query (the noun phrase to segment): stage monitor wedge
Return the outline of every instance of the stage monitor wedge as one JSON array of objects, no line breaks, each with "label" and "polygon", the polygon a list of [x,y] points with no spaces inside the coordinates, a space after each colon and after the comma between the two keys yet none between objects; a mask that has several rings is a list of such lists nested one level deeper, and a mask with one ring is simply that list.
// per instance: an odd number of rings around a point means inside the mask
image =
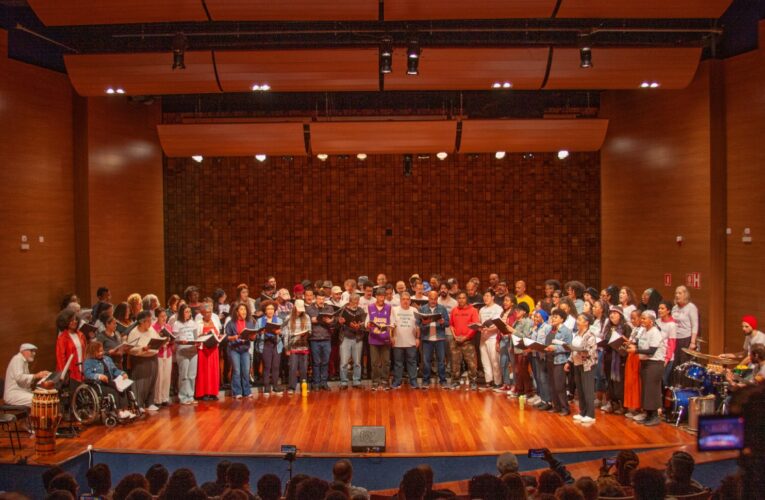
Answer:
[{"label": "stage monitor wedge", "polygon": [[386,428],[383,426],[352,426],[351,450],[355,453],[383,453],[386,449]]}]

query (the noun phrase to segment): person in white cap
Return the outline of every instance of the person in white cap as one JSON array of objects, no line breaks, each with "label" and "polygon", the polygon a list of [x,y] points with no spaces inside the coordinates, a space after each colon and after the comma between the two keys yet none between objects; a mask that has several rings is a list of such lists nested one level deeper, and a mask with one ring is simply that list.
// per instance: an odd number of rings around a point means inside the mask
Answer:
[{"label": "person in white cap", "polygon": [[37,351],[37,347],[30,343],[24,343],[19,347],[19,352],[12,357],[7,369],[6,373],[3,399],[6,405],[11,405],[31,407],[33,394],[32,390],[35,382],[49,375],[49,371],[41,371],[34,374],[30,374],[29,365],[34,361]]}]

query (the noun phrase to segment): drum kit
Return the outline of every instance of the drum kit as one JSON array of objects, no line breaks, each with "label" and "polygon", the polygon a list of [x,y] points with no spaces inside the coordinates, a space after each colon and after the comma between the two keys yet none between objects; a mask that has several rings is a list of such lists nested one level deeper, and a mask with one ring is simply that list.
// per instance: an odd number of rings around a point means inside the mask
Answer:
[{"label": "drum kit", "polygon": [[686,421],[688,430],[695,432],[697,428],[698,416],[717,414],[723,415],[728,413],[728,404],[729,386],[725,376],[725,370],[729,369],[738,364],[740,360],[712,355],[682,347],[682,351],[694,359],[674,367],[672,373],[671,386],[665,390],[664,405],[664,415],[667,421],[672,422],[677,426],[682,422]]}]

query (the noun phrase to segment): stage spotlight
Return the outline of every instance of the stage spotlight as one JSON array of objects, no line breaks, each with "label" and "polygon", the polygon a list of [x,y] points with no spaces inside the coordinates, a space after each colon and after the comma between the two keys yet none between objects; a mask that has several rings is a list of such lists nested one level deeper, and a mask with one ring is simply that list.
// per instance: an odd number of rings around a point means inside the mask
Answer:
[{"label": "stage spotlight", "polygon": [[445,152],[438,152],[436,155],[438,159],[442,161],[446,159],[448,156],[449,155]]},{"label": "stage spotlight", "polygon": [[108,94],[115,94],[115,89],[114,89],[110,87],[106,89],[105,93]]},{"label": "stage spotlight", "polygon": [[650,84],[650,88],[657,88],[661,85],[657,82],[653,82]]},{"label": "stage spotlight", "polygon": [[115,90],[117,94],[125,94],[125,90],[122,88],[118,88]]},{"label": "stage spotlight", "polygon": [[356,155],[358,160],[364,161],[367,157],[368,156],[364,153],[360,153]]},{"label": "stage spotlight", "polygon": [[492,84],[492,88],[495,89],[500,89],[502,86],[503,85],[499,82],[495,82]]},{"label": "stage spotlight", "polygon": [[266,161],[267,157],[265,154],[256,154],[255,157],[256,160],[262,163],[262,162]]},{"label": "stage spotlight", "polygon": [[412,154],[405,154],[403,160],[403,172],[405,177],[410,177],[412,172],[412,168],[413,158]]},{"label": "stage spotlight", "polygon": [[409,42],[407,50],[407,75],[418,75],[419,60],[420,58],[421,52],[419,44],[415,39]]},{"label": "stage spotlight", "polygon": [[203,161],[204,157],[201,155],[194,155],[191,157],[195,162],[200,163]]},{"label": "stage spotlight", "polygon": [[511,88],[512,88],[512,83],[506,81],[502,84],[502,88],[506,89]]},{"label": "stage spotlight", "polygon": [[185,69],[185,51],[187,47],[187,41],[186,36],[182,33],[177,33],[173,39],[172,46],[173,60],[172,69]]},{"label": "stage spotlight", "polygon": [[495,158],[500,160],[505,158],[506,154],[506,152],[504,151],[497,151],[495,154]]},{"label": "stage spotlight", "polygon": [[563,160],[569,157],[569,151],[565,150],[560,150],[559,152],[558,150],[557,156],[559,160]]},{"label": "stage spotlight", "polygon": [[580,68],[593,68],[591,48],[588,46],[580,47]]},{"label": "stage spotlight", "polygon": [[323,162],[327,160],[328,156],[327,154],[319,153],[318,155],[317,153],[317,158],[321,161]]},{"label": "stage spotlight", "polygon": [[643,81],[640,86],[642,88],[648,88],[650,86],[649,82],[645,81]]},{"label": "stage spotlight", "polygon": [[380,49],[380,73],[387,74],[392,72],[392,53],[393,55],[392,40],[389,38],[385,38],[382,42]]}]

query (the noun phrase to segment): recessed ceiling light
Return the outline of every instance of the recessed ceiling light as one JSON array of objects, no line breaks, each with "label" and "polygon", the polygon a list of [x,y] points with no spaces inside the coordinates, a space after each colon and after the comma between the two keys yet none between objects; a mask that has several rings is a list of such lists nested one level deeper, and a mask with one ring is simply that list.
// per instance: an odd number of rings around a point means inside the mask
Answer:
[{"label": "recessed ceiling light", "polygon": [[116,91],[112,88],[110,87],[105,90],[106,95],[107,94],[114,94],[115,92]]},{"label": "recessed ceiling light", "polygon": [[317,158],[321,161],[323,162],[327,160],[328,156],[328,155],[323,153],[319,153],[318,155],[317,153]]},{"label": "recessed ceiling light", "polygon": [[256,154],[255,157],[256,160],[262,163],[263,162],[267,159],[267,156],[264,154]]},{"label": "recessed ceiling light", "polygon": [[124,94],[125,92],[123,88],[117,88],[116,91],[117,94]]},{"label": "recessed ceiling light", "polygon": [[448,156],[447,152],[438,152],[436,155],[439,160],[445,160]]},{"label": "recessed ceiling light", "polygon": [[269,91],[271,88],[269,84],[267,83],[265,83],[261,85],[260,90],[263,91]]},{"label": "recessed ceiling light", "polygon": [[650,85],[651,88],[657,88],[661,85],[657,82],[652,82]]},{"label": "recessed ceiling light", "polygon": [[512,83],[505,81],[502,85],[503,88],[510,88],[512,87]]},{"label": "recessed ceiling light", "polygon": [[258,84],[253,84],[251,88],[254,91],[260,91],[260,85]]},{"label": "recessed ceiling light", "polygon": [[200,163],[203,161],[204,157],[201,155],[194,155],[191,157],[195,162]]},{"label": "recessed ceiling light", "polygon": [[558,159],[563,160],[569,157],[569,151],[567,150],[559,150],[557,154]]},{"label": "recessed ceiling light", "polygon": [[646,81],[643,81],[640,86],[642,88],[648,88],[650,85],[650,83]]},{"label": "recessed ceiling light", "polygon": [[367,157],[368,156],[364,153],[360,153],[358,154],[357,155],[357,159],[362,160],[362,161],[366,159]]},{"label": "recessed ceiling light", "polygon": [[500,160],[506,157],[506,152],[504,151],[497,151],[495,154],[495,158]]},{"label": "recessed ceiling light", "polygon": [[492,86],[492,88],[497,89],[501,88],[502,84],[499,82],[494,82]]}]

